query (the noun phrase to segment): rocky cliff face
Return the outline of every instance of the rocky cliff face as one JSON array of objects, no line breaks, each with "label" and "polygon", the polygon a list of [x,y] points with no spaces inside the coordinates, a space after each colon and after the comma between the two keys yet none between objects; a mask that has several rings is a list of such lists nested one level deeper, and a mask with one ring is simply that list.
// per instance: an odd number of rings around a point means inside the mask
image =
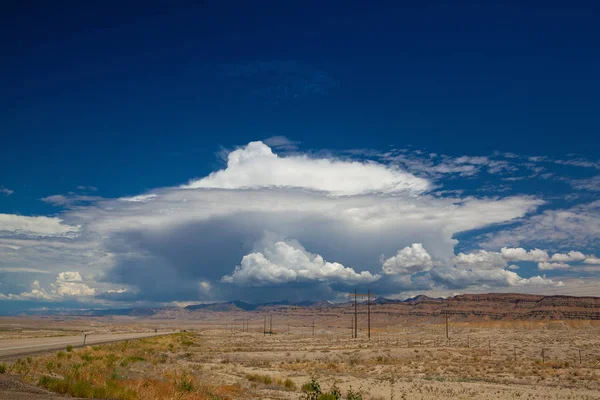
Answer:
[{"label": "rocky cliff face", "polygon": [[427,299],[423,301],[410,301],[402,303],[388,304],[380,304],[372,310],[376,312],[387,312],[400,315],[424,317],[433,317],[442,315],[447,312],[455,318],[472,319],[507,320],[571,319],[600,320],[600,297],[549,296],[518,294],[484,294],[478,295],[466,294],[444,299]]}]

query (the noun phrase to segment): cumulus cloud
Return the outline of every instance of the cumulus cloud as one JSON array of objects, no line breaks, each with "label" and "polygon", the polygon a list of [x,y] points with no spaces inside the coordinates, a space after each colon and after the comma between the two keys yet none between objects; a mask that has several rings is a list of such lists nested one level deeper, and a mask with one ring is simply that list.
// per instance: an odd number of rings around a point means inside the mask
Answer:
[{"label": "cumulus cloud", "polygon": [[584,261],[585,264],[600,264],[600,258],[594,257],[588,257],[590,258],[586,258]]},{"label": "cumulus cloud", "polygon": [[515,272],[500,268],[490,269],[467,269],[455,267],[453,268],[434,268],[431,273],[434,279],[445,284],[444,285],[450,288],[465,288],[477,286],[492,287],[503,287],[507,286],[511,287],[526,286],[560,286],[564,285],[561,281],[557,282],[540,276],[536,276],[529,278],[522,278]]},{"label": "cumulus cloud", "polygon": [[410,274],[414,274],[419,272],[428,271],[432,268],[433,264],[432,258],[428,252],[426,251],[421,243],[415,243],[398,251],[396,255],[383,261],[382,269],[383,273],[389,275]]},{"label": "cumulus cloud", "polygon": [[571,262],[582,261],[586,259],[586,256],[582,253],[578,251],[571,251],[566,254],[561,253],[557,253],[553,254],[550,260],[550,261],[555,262]]},{"label": "cumulus cloud", "polygon": [[55,282],[50,285],[51,290],[48,291],[41,287],[39,280],[34,280],[31,285],[31,290],[28,292],[24,292],[17,294],[0,295],[0,299],[9,300],[34,300],[57,301],[72,297],[77,298],[95,296],[96,290],[90,287],[84,282],[79,272],[73,271],[65,271],[58,274]]},{"label": "cumulus cloud", "polygon": [[271,148],[259,141],[250,143],[246,146],[229,153],[227,168],[213,173],[207,177],[191,181],[182,187],[187,189],[204,188],[218,188],[231,189],[273,187],[294,187],[327,192],[337,195],[354,195],[370,193],[394,193],[403,192],[417,194],[427,191],[431,186],[428,181],[396,168],[392,168],[379,163],[335,160],[325,158],[317,159],[304,156],[295,156],[281,157],[272,152]]},{"label": "cumulus cloud", "polygon": [[481,250],[471,253],[460,253],[453,258],[453,262],[459,269],[466,269],[473,268],[483,270],[499,269],[505,268],[507,264],[501,253],[493,252],[489,252],[485,250]]},{"label": "cumulus cloud", "polygon": [[505,247],[501,249],[501,253],[503,258],[508,261],[531,261],[540,262],[547,261],[549,258],[548,252],[544,250],[535,249],[528,251],[522,248],[509,248]]},{"label": "cumulus cloud", "polygon": [[222,282],[240,285],[264,285],[294,282],[321,281],[329,283],[355,284],[375,282],[381,276],[373,275],[367,271],[357,272],[353,269],[336,262],[326,262],[321,255],[309,253],[296,241],[283,241],[263,242],[264,250],[245,255],[242,259],[241,264],[237,266],[231,275],[227,275],[222,278]]},{"label": "cumulus cloud", "polygon": [[543,270],[551,270],[562,269],[566,269],[570,268],[570,265],[565,263],[553,262],[541,262],[539,263],[538,264],[538,269]]}]

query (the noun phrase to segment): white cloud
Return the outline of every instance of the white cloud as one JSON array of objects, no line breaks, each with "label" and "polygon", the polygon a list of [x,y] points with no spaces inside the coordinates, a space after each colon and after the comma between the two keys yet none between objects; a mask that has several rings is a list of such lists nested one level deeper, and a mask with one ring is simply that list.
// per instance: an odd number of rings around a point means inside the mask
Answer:
[{"label": "white cloud", "polygon": [[358,273],[352,269],[335,262],[326,262],[321,255],[309,253],[296,241],[270,241],[263,242],[266,246],[262,251],[251,253],[243,257],[240,265],[236,267],[232,274],[223,277],[221,281],[241,285],[263,285],[293,282],[320,281],[330,283],[338,283],[353,284],[374,282],[381,277],[377,275],[373,275],[369,272],[365,271]]},{"label": "white cloud", "polygon": [[3,186],[0,186],[0,194],[2,194],[6,196],[9,196],[13,194],[14,192],[14,190],[9,189]]},{"label": "white cloud", "polygon": [[445,267],[441,268],[434,268],[431,275],[438,281],[444,282],[448,287],[461,288],[466,288],[475,286],[496,287],[503,287],[507,286],[511,287],[528,286],[563,286],[562,282],[558,282],[540,276],[536,276],[529,278],[522,278],[515,272],[500,268],[488,269],[474,269],[452,268]]},{"label": "white cloud", "polygon": [[431,255],[426,251],[421,243],[415,243],[410,246],[408,246],[398,251],[396,255],[383,261],[382,269],[383,273],[388,275],[409,274],[414,274],[419,272],[428,271],[432,268],[433,264]]},{"label": "white cloud", "polygon": [[158,196],[155,194],[142,194],[144,195],[140,195],[129,197],[124,197],[119,199],[119,200],[124,201],[137,203],[138,202],[146,202],[154,199]]},{"label": "white cloud", "polygon": [[574,180],[570,181],[571,185],[575,188],[581,190],[593,191],[597,192],[600,191],[600,175],[591,178]]},{"label": "white cloud", "polygon": [[[498,198],[464,196],[458,192],[439,197],[428,193],[429,181],[383,164],[343,161],[329,157],[277,156],[264,144],[256,143],[230,153],[228,167],[186,186],[161,188],[129,197],[98,200],[62,211],[53,220],[52,236],[25,236],[16,229],[0,232],[0,268],[23,268],[35,266],[57,275],[65,270],[78,271],[87,281],[61,279],[49,293],[58,298],[57,291],[88,296],[92,289],[100,293],[99,281],[129,288],[126,295],[112,298],[157,299],[161,301],[209,300],[214,296],[255,299],[278,290],[280,297],[291,295],[286,286],[274,289],[278,282],[305,282],[329,296],[335,295],[327,285],[373,280],[381,270],[379,254],[395,254],[387,264],[388,271],[434,271],[426,257],[411,264],[398,249],[407,245],[418,259],[414,243],[420,243],[432,260],[452,260],[457,233],[521,218],[545,202],[527,195]],[[459,254],[457,266],[474,269],[507,267],[499,253],[485,255],[481,252],[470,256]],[[295,238],[315,254],[307,252],[297,242],[279,239],[268,245],[251,248],[265,231],[275,232],[279,238]],[[396,293],[410,285],[427,285],[422,276],[409,277],[400,284],[395,281],[384,289]],[[300,272],[284,256],[297,255],[308,267]],[[221,282],[236,281],[264,285],[255,291]],[[452,166],[477,168],[476,164],[454,164]],[[86,284],[90,290],[80,287],[67,284]],[[477,281],[482,278],[476,274],[467,274]],[[345,266],[360,267],[361,273]],[[239,272],[231,270],[239,262]],[[315,266],[325,269],[319,273]]]},{"label": "white cloud", "polygon": [[566,254],[561,253],[557,253],[553,254],[550,260],[554,262],[569,262],[582,261],[586,259],[586,257],[583,253],[576,251],[571,251]]},{"label": "white cloud", "polygon": [[75,271],[67,271],[59,273],[56,279],[57,282],[80,282],[83,280],[80,273]]},{"label": "white cloud", "polygon": [[509,248],[505,247],[501,249],[501,253],[503,258],[508,261],[530,261],[541,262],[546,261],[550,258],[546,250],[535,249],[528,251],[522,248]]},{"label": "white cloud", "polygon": [[76,187],[78,190],[87,191],[95,191],[99,190],[97,188],[93,186],[80,185]]},{"label": "white cloud", "polygon": [[588,257],[590,258],[586,258],[584,261],[585,264],[600,264],[600,258],[594,257]]},{"label": "white cloud", "polygon": [[35,273],[48,274],[51,273],[45,270],[44,270],[33,268],[28,268],[24,267],[22,268],[18,268],[2,267],[1,269],[0,267],[0,272],[19,273]]},{"label": "white cloud", "polygon": [[0,233],[5,232],[22,235],[44,237],[53,236],[66,237],[73,236],[81,227],[64,224],[62,219],[56,217],[36,216],[23,216],[11,214],[0,214]]},{"label": "white cloud", "polygon": [[0,299],[9,300],[36,300],[57,301],[72,297],[79,298],[93,296],[96,294],[96,290],[88,286],[83,280],[79,272],[73,271],[66,271],[59,273],[55,281],[50,285],[51,290],[47,291],[43,288],[38,280],[34,280],[31,285],[31,291],[17,294],[0,295]]},{"label": "white cloud", "polygon": [[588,251],[594,251],[600,247],[600,200],[589,203],[578,205],[568,209],[546,210],[541,214],[530,217],[516,227],[485,235],[479,245],[485,248],[497,248],[509,245],[530,244],[542,247],[559,247],[563,249],[576,248]]},{"label": "white cloud", "polygon": [[300,188],[326,192],[336,195],[354,195],[370,193],[402,193],[418,194],[430,190],[430,183],[426,180],[415,176],[399,169],[372,162],[344,161],[325,158],[318,159],[305,156],[295,156],[281,157],[273,153],[271,149],[262,142],[251,142],[246,146],[229,153],[226,169],[212,173],[207,177],[191,181],[182,187],[187,189],[210,188],[235,189],[277,187]]},{"label": "white cloud", "polygon": [[494,252],[490,252],[483,250],[478,250],[480,251],[466,254],[461,252],[452,259],[453,263],[458,267],[462,269],[470,269],[468,268],[489,270],[494,269],[503,269],[508,265],[500,253]]},{"label": "white cloud", "polygon": [[507,268],[510,270],[516,270],[520,269],[520,267],[516,265],[509,265]]},{"label": "white cloud", "polygon": [[567,269],[570,268],[570,265],[565,263],[561,263],[555,262],[554,263],[548,262],[542,262],[538,263],[538,269],[543,270]]}]

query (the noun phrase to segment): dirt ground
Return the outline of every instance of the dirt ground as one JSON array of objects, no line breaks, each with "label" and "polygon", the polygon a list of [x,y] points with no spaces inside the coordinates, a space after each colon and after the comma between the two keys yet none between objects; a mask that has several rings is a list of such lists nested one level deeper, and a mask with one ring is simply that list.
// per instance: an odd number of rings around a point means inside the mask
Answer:
[{"label": "dirt ground", "polygon": [[[197,382],[208,383],[216,388],[219,397],[203,396],[199,393],[184,393],[171,398],[192,399],[216,398],[245,399],[301,399],[302,386],[314,378],[325,392],[334,385],[340,388],[344,399],[350,389],[367,399],[600,399],[600,321],[562,321],[454,322],[449,325],[449,339],[446,339],[445,323],[428,323],[384,326],[380,324],[373,328],[370,341],[362,324],[358,339],[351,338],[349,327],[344,329],[317,322],[313,336],[312,321],[292,321],[288,332],[287,323],[281,322],[274,327],[272,335],[262,333],[265,321],[260,318],[246,330],[244,323],[220,323],[227,329],[217,328],[215,321],[147,321],[137,324],[132,321],[95,321],[103,329],[146,329],[151,326],[180,326],[189,332],[192,339],[166,345],[163,353],[154,343],[153,357],[119,369],[120,379],[138,380],[143,379],[167,380],[172,376],[190,376]],[[96,345],[94,349],[78,349],[73,351],[73,360],[103,353]],[[53,355],[48,355],[47,359],[33,360],[31,365],[45,366]]]},{"label": "dirt ground", "polygon": [[[598,328],[575,323],[550,323],[514,328],[500,324],[478,324],[453,326],[449,341],[445,339],[445,327],[431,326],[420,328],[398,328],[396,332],[374,332],[370,341],[365,337],[354,339],[337,334],[320,332],[301,336],[291,334],[267,335],[226,331],[205,331],[200,333],[205,351],[193,357],[218,379],[228,383],[243,381],[245,375],[254,374],[293,379],[299,388],[314,375],[325,390],[335,383],[345,393],[350,387],[363,393],[366,399],[516,399],[600,399],[600,340]],[[298,398],[298,394],[288,392],[274,393],[265,385],[256,385],[263,398]],[[581,365],[578,360],[581,348]]]}]

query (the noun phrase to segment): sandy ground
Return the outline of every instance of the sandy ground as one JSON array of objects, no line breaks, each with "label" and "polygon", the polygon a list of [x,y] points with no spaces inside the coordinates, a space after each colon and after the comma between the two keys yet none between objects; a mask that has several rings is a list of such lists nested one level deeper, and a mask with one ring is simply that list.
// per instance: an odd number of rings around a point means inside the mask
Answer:
[{"label": "sandy ground", "polygon": [[[242,322],[212,319],[187,321],[169,321],[122,319],[117,321],[104,319],[71,321],[69,327],[88,327],[93,323],[98,331],[132,331],[152,328],[181,328],[197,334],[194,345],[166,354],[164,364],[136,363],[124,374],[132,378],[151,376],[158,378],[166,371],[184,372],[195,376],[199,381],[236,388],[227,397],[234,399],[300,399],[301,387],[313,377],[319,381],[323,390],[329,390],[335,383],[345,395],[350,388],[363,394],[363,399],[600,399],[600,321],[564,321],[452,322],[449,326],[449,341],[445,335],[445,324],[429,322],[386,325],[380,321],[372,330],[371,340],[367,339],[365,324],[360,323],[359,339],[351,339],[349,327],[328,323],[324,317],[316,320],[313,337],[312,319],[286,321],[280,318],[273,326],[274,335],[263,335],[264,318],[253,318],[247,331],[242,329]],[[295,383],[295,389],[286,388],[280,383],[288,378]],[[271,384],[260,377],[271,377]],[[50,329],[46,324],[39,328]]]},{"label": "sandy ground", "polygon": [[[267,335],[234,331],[210,330],[200,332],[204,345],[204,351],[194,354],[194,359],[213,375],[213,379],[229,384],[243,381],[248,374],[266,375],[275,378],[290,378],[300,387],[314,375],[325,390],[335,383],[344,393],[351,387],[362,392],[366,399],[600,399],[600,330],[583,323],[548,323],[522,324],[516,329],[512,324],[465,323],[452,326],[449,342],[445,338],[445,326],[428,325],[418,328],[399,327],[374,332],[369,341],[361,331],[362,338],[352,340],[349,335],[324,331],[300,335],[289,334]],[[299,399],[298,393],[271,390],[267,385],[254,385],[262,398],[284,399]],[[581,349],[581,365],[578,359]]]}]

